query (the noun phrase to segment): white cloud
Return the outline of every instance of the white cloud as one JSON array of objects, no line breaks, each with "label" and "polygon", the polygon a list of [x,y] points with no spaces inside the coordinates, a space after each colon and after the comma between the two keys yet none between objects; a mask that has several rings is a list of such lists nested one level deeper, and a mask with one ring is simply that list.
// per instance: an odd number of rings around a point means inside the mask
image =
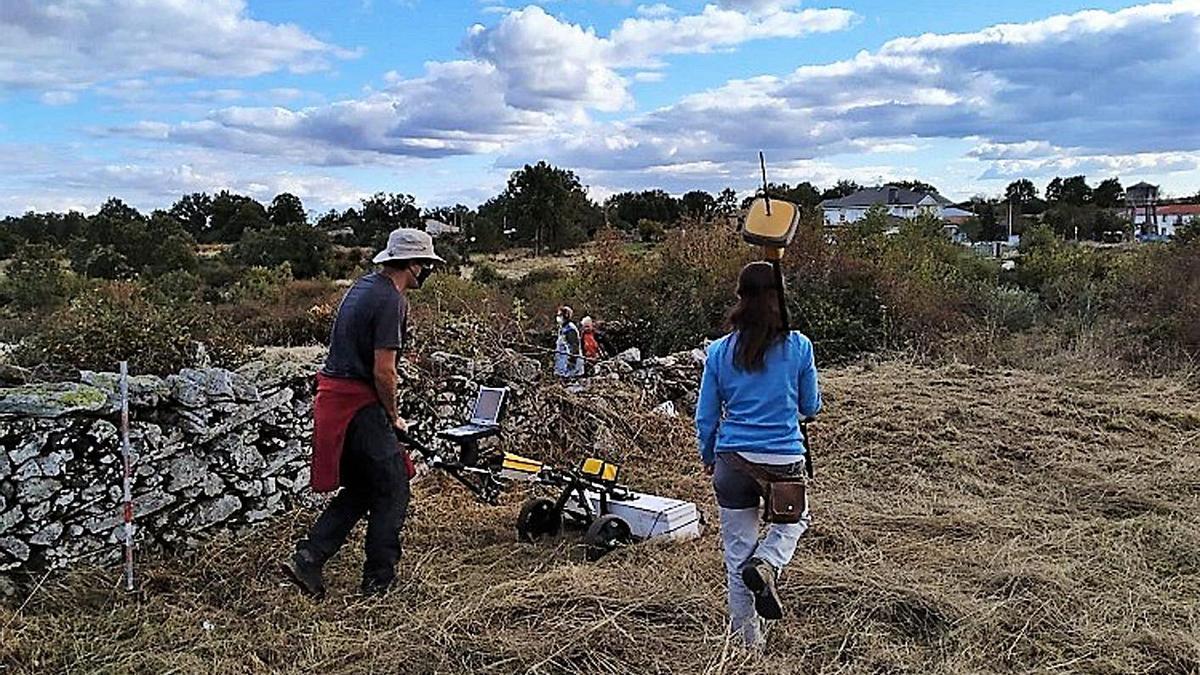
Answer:
[{"label": "white cloud", "polygon": [[1162,174],[1192,171],[1200,169],[1200,152],[1163,152],[1159,153],[1139,153],[1123,155],[1075,155],[1067,154],[1036,159],[1000,159],[991,163],[980,178],[987,179],[1011,179],[1021,177],[1044,177],[1058,175],[1101,175]]},{"label": "white cloud", "polygon": [[610,45],[592,30],[559,21],[536,5],[506,15],[495,27],[472,26],[463,45],[478,61],[491,64],[503,78],[505,86],[505,102],[512,106],[529,110],[546,110],[568,105],[577,105],[604,110],[618,110],[632,104],[623,79],[608,66]]},{"label": "white cloud", "polygon": [[656,16],[624,19],[608,37],[598,36],[594,30],[561,21],[534,4],[524,9],[508,13],[495,27],[473,26],[463,46],[476,58],[493,64],[506,79],[507,101],[514,106],[538,111],[570,104],[609,111],[631,107],[632,100],[620,71],[631,68],[660,67],[663,55],[710,52],[757,40],[773,38],[796,38],[813,33],[843,30],[851,24],[856,15],[844,9],[806,9],[798,12],[776,11],[765,14],[750,14],[709,4],[698,15],[664,16],[659,8],[650,12]]},{"label": "white cloud", "polygon": [[268,201],[281,192],[290,192],[300,197],[311,211],[348,207],[369,193],[344,179],[328,174],[278,168],[273,162],[236,162],[227,156],[210,152],[188,151],[180,153],[128,153],[116,161],[103,161],[83,156],[66,166],[57,159],[70,148],[40,146],[29,148],[0,146],[6,156],[18,158],[19,172],[0,177],[0,214],[22,212],[26,210],[70,210],[93,211],[108,197],[115,196],[140,209],[166,208],[183,194],[200,191],[211,193],[228,190]]},{"label": "white cloud", "polygon": [[270,23],[249,18],[244,0],[172,0],[168,2],[148,2],[144,0],[0,0],[0,89],[76,90],[102,83],[160,73],[190,78],[254,76],[283,69],[302,72],[323,68],[330,57],[345,57],[351,54],[324,42],[293,25]]},{"label": "white cloud", "polygon": [[717,4],[722,7],[750,13],[768,13],[788,9],[801,4],[801,0],[718,0]]},{"label": "white cloud", "polygon": [[[732,81],[721,87],[686,97],[673,105],[631,119],[587,129],[534,145],[535,150],[570,166],[632,171],[700,162],[736,162],[762,147],[784,159],[806,159],[862,151],[866,139],[875,144],[911,143],[913,139],[977,139],[973,158],[996,161],[1049,153],[1054,157],[1090,157],[1097,167],[1097,157],[1200,149],[1200,129],[1191,113],[1200,99],[1200,1],[1184,0],[1169,4],[1139,6],[1114,13],[1091,11],[1024,24],[996,26],[974,33],[895,39],[876,52],[862,52],[847,61],[801,67],[789,74]],[[621,152],[612,152],[613,139],[620,139]]]},{"label": "white cloud", "polygon": [[1049,156],[1063,152],[1061,148],[1057,148],[1045,141],[1025,141],[1009,143],[983,143],[973,148],[968,152],[968,156],[988,160],[1029,159]]},{"label": "white cloud", "polygon": [[[164,139],[256,155],[281,156],[301,163],[319,165],[363,164],[400,156],[429,158],[495,152],[516,138],[529,135],[552,123],[550,115],[507,107],[501,82],[491,65],[472,61],[429,63],[424,77],[409,79],[394,77],[386,89],[361,98],[295,110],[279,107],[232,107],[213,112],[205,120],[169,126]],[[163,127],[153,124],[113,131],[146,135],[159,133]]]},{"label": "white cloud", "polygon": [[[770,36],[793,36],[840,27],[852,16],[843,10],[808,10],[798,13],[781,12],[757,21],[712,5],[698,15],[659,20],[627,19],[608,37],[598,36],[594,30],[562,21],[534,5],[510,13],[490,28],[474,25],[463,42],[471,60],[427,63],[422,77],[406,77],[392,70],[383,77],[387,87],[359,98],[295,110],[279,107],[231,107],[211,113],[203,120],[173,125],[165,138],[169,140],[260,155],[273,155],[311,164],[347,164],[386,161],[393,156],[432,157],[499,152],[518,140],[549,133],[584,122],[590,110],[617,111],[633,105],[626,78],[620,71],[646,65],[657,66],[662,54],[703,51]],[[644,82],[661,80],[660,70],[642,70],[630,77]]]},{"label": "white cloud", "polygon": [[77,92],[56,90],[43,93],[40,97],[41,102],[47,105],[54,106],[68,105],[77,101],[78,97]]},{"label": "white cloud", "polygon": [[663,3],[657,3],[652,5],[639,5],[636,10],[638,16],[649,18],[660,18],[674,15],[678,11]]}]

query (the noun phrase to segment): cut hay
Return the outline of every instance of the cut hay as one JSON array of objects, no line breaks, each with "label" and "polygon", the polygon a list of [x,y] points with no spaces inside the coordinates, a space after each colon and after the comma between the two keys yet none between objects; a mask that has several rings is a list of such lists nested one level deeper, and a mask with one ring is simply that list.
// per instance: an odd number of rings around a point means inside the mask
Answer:
[{"label": "cut hay", "polygon": [[637,545],[589,565],[572,536],[536,546],[516,543],[513,528],[520,493],[495,509],[475,504],[452,482],[436,475],[421,481],[415,495],[398,589],[382,601],[356,598],[362,534],[327,569],[332,597],[316,605],[280,583],[275,567],[313,516],[298,512],[238,541],[219,541],[189,555],[144,560],[138,595],[119,592],[117,569],[81,569],[47,580],[23,608],[0,609],[0,668],[13,672],[215,672],[588,673],[1009,672],[1200,673],[1200,393],[1187,381],[886,363],[826,373],[827,414],[813,427],[818,473],[813,502],[815,519],[782,583],[789,617],[774,628],[765,655],[748,654],[725,639],[723,581],[711,490],[697,463],[688,421],[647,414],[649,403],[606,396],[607,408],[587,403],[588,393],[562,393],[562,416],[551,421],[557,461],[580,456],[597,428],[611,429],[613,447],[634,486],[698,500],[711,527],[701,539],[679,545]]}]

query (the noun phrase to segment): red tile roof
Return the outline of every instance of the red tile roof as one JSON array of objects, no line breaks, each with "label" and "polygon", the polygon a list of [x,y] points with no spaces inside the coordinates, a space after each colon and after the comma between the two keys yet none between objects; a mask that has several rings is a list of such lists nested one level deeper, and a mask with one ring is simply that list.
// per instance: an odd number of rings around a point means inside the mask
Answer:
[{"label": "red tile roof", "polygon": [[1185,215],[1200,216],[1200,204],[1170,204],[1157,207],[1157,213],[1160,215]]}]

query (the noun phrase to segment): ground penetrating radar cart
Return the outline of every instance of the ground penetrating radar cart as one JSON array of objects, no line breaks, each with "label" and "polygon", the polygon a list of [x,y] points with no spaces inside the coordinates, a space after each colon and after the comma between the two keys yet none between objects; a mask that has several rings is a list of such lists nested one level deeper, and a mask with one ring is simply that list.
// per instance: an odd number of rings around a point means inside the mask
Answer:
[{"label": "ground penetrating radar cart", "polygon": [[666,538],[680,540],[697,537],[700,533],[699,514],[694,503],[667,497],[637,492],[618,482],[620,466],[595,458],[586,458],[574,469],[557,469],[541,462],[510,453],[482,451],[479,441],[500,434],[500,421],[507,393],[503,388],[482,387],[477,397],[470,421],[466,424],[436,432],[438,438],[458,447],[457,457],[450,458],[433,451],[406,433],[398,432],[399,441],[420,453],[428,466],[441,470],[452,476],[484,503],[498,505],[500,494],[514,483],[526,483],[558,490],[557,498],[533,497],[526,501],[519,512],[516,527],[519,540],[531,543],[560,534],[564,528],[582,530],[588,559],[594,561],[616,548],[651,539]]}]

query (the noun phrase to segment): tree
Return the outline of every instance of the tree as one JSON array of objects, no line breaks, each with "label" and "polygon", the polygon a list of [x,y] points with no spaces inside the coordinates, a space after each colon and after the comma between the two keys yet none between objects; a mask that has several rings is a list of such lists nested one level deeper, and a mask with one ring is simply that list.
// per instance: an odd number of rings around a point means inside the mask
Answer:
[{"label": "tree", "polygon": [[232,249],[232,257],[241,264],[259,267],[276,267],[286,262],[290,265],[293,274],[299,278],[310,278],[318,276],[328,270],[331,260],[332,246],[328,237],[324,232],[307,224],[294,222],[289,224],[273,226],[264,230],[249,230]]},{"label": "tree", "polygon": [[738,209],[738,204],[736,191],[731,188],[725,188],[719,194],[716,199],[716,209],[719,214],[728,217],[735,215]]},{"label": "tree", "polygon": [[[805,209],[815,208],[821,200],[821,194],[809,181],[792,186],[786,183],[779,184],[771,183],[767,185],[767,194],[771,197],[789,201]],[[748,208],[757,194],[753,197],[748,197],[742,201],[742,209]]]},{"label": "tree", "polygon": [[520,242],[533,245],[538,256],[544,248],[557,252],[583,240],[586,230],[602,221],[603,216],[599,208],[591,202],[578,178],[572,171],[555,167],[541,160],[535,165],[527,165],[511,174],[504,192],[493,202],[489,202],[492,213],[500,216],[516,229],[515,239]]},{"label": "tree", "polygon": [[423,229],[423,219],[412,195],[396,193],[385,193],[381,192],[361,201],[362,206],[359,218],[349,223],[354,230],[358,241],[361,245],[381,248],[385,243],[391,231],[400,228]]},{"label": "tree", "polygon": [[834,186],[825,190],[821,196],[822,200],[839,199],[850,195],[863,189],[856,181],[842,179],[838,181]]},{"label": "tree", "polygon": [[70,277],[60,261],[60,252],[46,244],[27,244],[18,249],[6,270],[3,281],[0,285],[0,295],[20,309],[45,311],[54,309],[64,304],[70,295]]},{"label": "tree", "polygon": [[701,190],[695,190],[685,193],[680,200],[680,204],[684,215],[693,220],[700,222],[707,221],[715,214],[717,207],[716,199],[710,194]]},{"label": "tree", "polygon": [[[782,185],[781,197],[802,207],[810,209],[815,208],[821,200],[821,194],[812,183],[805,181],[789,188],[786,183]],[[770,191],[772,195],[776,193]]]},{"label": "tree", "polygon": [[246,229],[262,229],[270,223],[265,208],[257,201],[249,197],[234,194],[223,190],[212,199],[209,228],[200,241],[227,243],[233,243],[239,240]]},{"label": "tree", "polygon": [[195,241],[180,221],[168,212],[159,210],[152,213],[146,227],[147,238],[151,247],[148,257],[136,257],[133,261],[143,272],[155,276],[179,271],[193,273],[198,270],[199,264]]},{"label": "tree", "polygon": [[677,221],[682,209],[679,201],[661,189],[636,192],[625,192],[615,195],[608,200],[605,208],[609,211],[610,217],[615,215],[617,227],[629,231],[636,229],[641,220],[650,220],[669,225]]},{"label": "tree", "polygon": [[183,224],[186,230],[197,240],[201,240],[207,235],[213,213],[213,199],[203,192],[196,192],[182,197],[171,206],[169,213]]},{"label": "tree", "polygon": [[900,181],[893,181],[888,184],[891,185],[923,194],[935,194],[940,192],[933,185],[919,180],[902,180]]},{"label": "tree", "polygon": [[1007,187],[1005,193],[1005,201],[1022,206],[1029,204],[1038,197],[1038,191],[1035,185],[1028,179],[1023,178],[1012,182]]},{"label": "tree", "polygon": [[270,222],[277,227],[294,224],[307,224],[307,215],[299,197],[289,193],[281,193],[275,197],[267,211]]},{"label": "tree", "polygon": [[1007,204],[997,204],[994,200],[978,197],[971,200],[971,210],[976,214],[970,227],[972,239],[976,241],[996,241],[1005,239],[1007,235]]},{"label": "tree", "polygon": [[1103,180],[1093,191],[1092,199],[1096,206],[1108,209],[1121,207],[1125,200],[1125,193],[1119,179],[1114,177]]},{"label": "tree", "polygon": [[1046,200],[1052,204],[1061,203],[1077,206],[1081,206],[1091,203],[1093,197],[1091,188],[1087,185],[1085,176],[1080,175],[1064,179],[1056,176],[1048,185],[1046,189]]}]

